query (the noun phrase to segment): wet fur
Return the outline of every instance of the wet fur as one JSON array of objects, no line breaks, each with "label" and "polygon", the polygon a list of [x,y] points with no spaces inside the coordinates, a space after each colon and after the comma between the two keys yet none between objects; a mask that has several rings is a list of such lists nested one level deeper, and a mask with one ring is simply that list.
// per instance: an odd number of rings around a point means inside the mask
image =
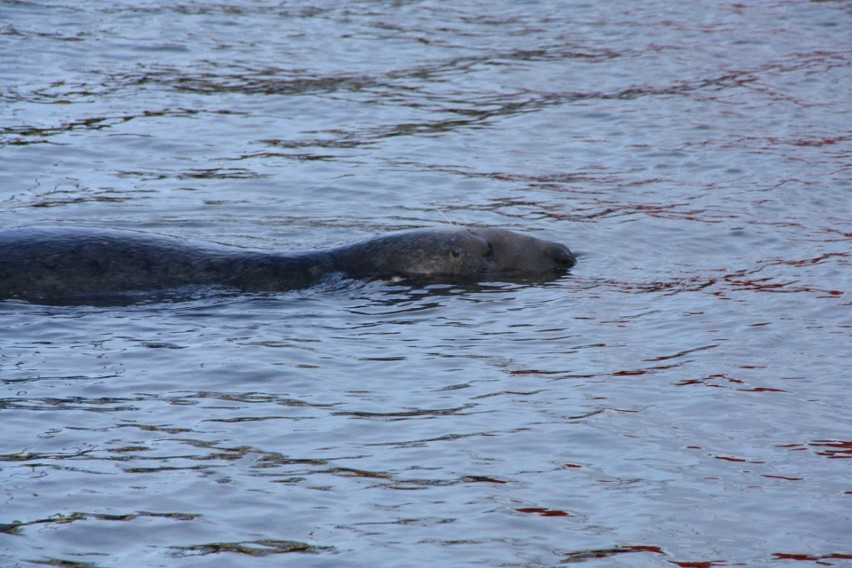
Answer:
[{"label": "wet fur", "polygon": [[0,231],[0,299],[16,298],[33,301],[76,296],[168,289],[194,285],[216,285],[247,291],[282,291],[310,286],[330,273],[341,273],[352,278],[377,278],[480,279],[511,275],[554,273],[572,267],[576,260],[564,245],[504,230],[463,228],[417,230],[392,234],[336,248],[301,252],[268,252],[192,242],[181,239],[131,231],[59,227],[55,228],[29,228]]}]

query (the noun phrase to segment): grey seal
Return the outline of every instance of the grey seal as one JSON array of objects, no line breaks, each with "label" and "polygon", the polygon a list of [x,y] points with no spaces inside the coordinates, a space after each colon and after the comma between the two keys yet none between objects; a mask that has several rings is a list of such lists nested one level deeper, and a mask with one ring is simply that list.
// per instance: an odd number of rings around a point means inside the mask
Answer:
[{"label": "grey seal", "polygon": [[61,227],[9,229],[0,231],[0,300],[13,298],[36,302],[54,299],[140,291],[153,291],[200,285],[218,286],[250,292],[281,291],[307,287],[336,272],[355,279],[474,280],[497,280],[528,275],[559,274],[577,262],[570,250],[561,244],[501,229],[475,228],[422,229],[390,234],[335,248],[307,251],[273,252],[194,242],[177,238],[125,230]]}]

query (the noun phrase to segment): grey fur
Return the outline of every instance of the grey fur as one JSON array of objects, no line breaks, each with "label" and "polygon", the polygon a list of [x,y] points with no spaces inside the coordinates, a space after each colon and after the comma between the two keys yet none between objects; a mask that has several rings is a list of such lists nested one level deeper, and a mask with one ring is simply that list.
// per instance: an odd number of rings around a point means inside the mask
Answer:
[{"label": "grey fur", "polygon": [[56,227],[52,228],[28,228],[0,231],[0,300],[14,298],[34,301],[133,291],[164,290],[194,285],[215,285],[246,291],[280,291],[310,286],[332,272],[355,278],[480,279],[523,274],[557,273],[574,265],[576,261],[569,249],[560,244],[504,230],[463,228],[417,230],[392,234],[336,248],[301,252],[268,252],[201,243],[188,243],[177,238],[120,230]]}]

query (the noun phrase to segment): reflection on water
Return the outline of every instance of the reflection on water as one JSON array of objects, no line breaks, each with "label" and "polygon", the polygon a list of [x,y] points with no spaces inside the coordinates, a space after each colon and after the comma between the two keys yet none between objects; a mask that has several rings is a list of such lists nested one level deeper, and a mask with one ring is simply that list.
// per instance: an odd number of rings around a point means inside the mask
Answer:
[{"label": "reflection on water", "polygon": [[509,228],[567,244],[581,259],[569,275],[547,282],[435,283],[329,280],[307,290],[257,296],[202,289],[76,306],[0,302],[0,565],[170,566],[363,564],[537,566],[577,562],[694,566],[802,562],[831,566],[848,562],[848,462],[852,449],[848,404],[850,181],[848,6],[842,2],[634,3],[278,3],[48,2],[0,3],[0,226],[79,225],[137,229],[264,249],[320,249],[400,229],[455,223]]}]

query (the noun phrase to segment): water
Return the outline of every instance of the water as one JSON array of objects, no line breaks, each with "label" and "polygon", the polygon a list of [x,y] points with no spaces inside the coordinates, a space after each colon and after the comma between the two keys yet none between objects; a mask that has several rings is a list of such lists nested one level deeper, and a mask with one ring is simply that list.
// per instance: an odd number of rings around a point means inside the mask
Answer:
[{"label": "water", "polygon": [[0,227],[55,224],[130,228],[251,247],[297,249],[330,246],[398,229],[453,223],[503,227],[566,243],[582,256],[571,274],[552,283],[411,288],[392,282],[329,282],[309,290],[266,296],[210,296],[116,307],[0,305],[0,562],[5,566],[312,566],[407,565],[547,566],[575,562],[596,566],[848,565],[852,554],[850,375],[850,228],[852,219],[849,4],[841,2],[502,2],[216,3],[8,2],[0,8]]}]

